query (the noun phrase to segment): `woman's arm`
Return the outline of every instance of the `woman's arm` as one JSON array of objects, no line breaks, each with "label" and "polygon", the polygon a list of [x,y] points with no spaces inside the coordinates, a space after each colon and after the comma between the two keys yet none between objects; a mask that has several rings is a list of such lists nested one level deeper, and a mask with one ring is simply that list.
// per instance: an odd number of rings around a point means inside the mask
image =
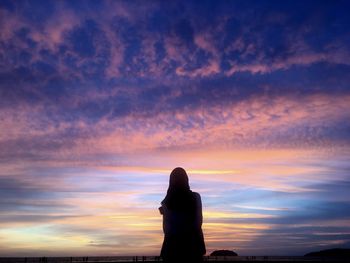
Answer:
[{"label": "woman's arm", "polygon": [[202,204],[200,195],[197,193],[195,193],[196,201],[196,227],[201,228],[203,221],[202,208]]}]

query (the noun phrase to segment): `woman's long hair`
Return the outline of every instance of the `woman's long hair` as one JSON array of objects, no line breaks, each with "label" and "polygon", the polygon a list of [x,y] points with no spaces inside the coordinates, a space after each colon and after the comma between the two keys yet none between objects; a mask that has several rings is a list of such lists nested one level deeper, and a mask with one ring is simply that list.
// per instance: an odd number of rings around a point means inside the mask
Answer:
[{"label": "woman's long hair", "polygon": [[195,203],[194,197],[189,185],[189,180],[186,172],[182,167],[177,167],[171,172],[169,180],[169,185],[166,196],[162,203],[166,205],[168,209],[180,211],[186,211],[193,210]]}]

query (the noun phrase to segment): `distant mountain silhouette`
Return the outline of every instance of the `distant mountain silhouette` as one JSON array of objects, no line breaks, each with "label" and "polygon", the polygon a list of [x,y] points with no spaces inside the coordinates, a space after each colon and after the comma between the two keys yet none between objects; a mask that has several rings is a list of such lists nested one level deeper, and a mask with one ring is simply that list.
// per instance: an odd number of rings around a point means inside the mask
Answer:
[{"label": "distant mountain silhouette", "polygon": [[238,256],[238,254],[233,251],[227,250],[217,250],[213,252],[209,255],[212,256]]},{"label": "distant mountain silhouette", "polygon": [[350,257],[350,249],[334,248],[335,249],[320,250],[322,251],[308,253],[303,256],[308,257]]}]

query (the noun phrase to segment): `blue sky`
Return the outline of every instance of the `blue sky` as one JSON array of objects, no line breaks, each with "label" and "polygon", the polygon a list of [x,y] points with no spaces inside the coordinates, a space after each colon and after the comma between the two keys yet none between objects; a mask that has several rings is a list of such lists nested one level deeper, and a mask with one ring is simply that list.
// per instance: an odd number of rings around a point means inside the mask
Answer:
[{"label": "blue sky", "polygon": [[335,247],[349,247],[350,235],[349,193],[350,84],[350,34],[349,1],[25,1],[1,1],[0,10],[0,241],[0,256],[29,255],[158,255],[162,240],[161,219],[157,209],[166,191],[169,173],[174,167],[183,166],[189,173],[192,189],[199,192],[203,198],[205,236],[208,252],[218,249],[233,249],[241,255],[301,255],[309,251]]}]

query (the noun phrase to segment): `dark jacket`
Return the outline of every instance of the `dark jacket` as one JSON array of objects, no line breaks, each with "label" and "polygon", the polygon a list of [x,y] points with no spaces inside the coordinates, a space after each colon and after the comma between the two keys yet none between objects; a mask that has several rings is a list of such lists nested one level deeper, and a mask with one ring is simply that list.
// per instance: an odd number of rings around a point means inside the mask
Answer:
[{"label": "dark jacket", "polygon": [[[167,202],[167,198],[162,202],[162,206],[159,208],[161,213],[163,216],[163,225],[164,239],[161,251],[161,257],[166,261],[170,261],[190,259],[194,260],[202,258],[202,257],[206,252],[203,234],[201,226],[202,226],[202,206],[200,194],[190,191],[186,193],[185,197],[180,197],[182,206],[171,206],[171,202]],[[179,198],[175,196],[174,198]]]}]

